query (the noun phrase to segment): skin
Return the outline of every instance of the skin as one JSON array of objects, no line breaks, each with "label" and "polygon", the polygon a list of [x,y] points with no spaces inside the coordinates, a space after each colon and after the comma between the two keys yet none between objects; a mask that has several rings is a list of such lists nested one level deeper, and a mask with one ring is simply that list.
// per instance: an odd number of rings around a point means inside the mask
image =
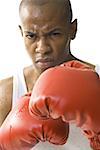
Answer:
[{"label": "skin", "polygon": [[58,65],[73,58],[74,58],[70,53],[70,41],[75,37],[77,26],[77,22],[75,19],[73,22],[69,22],[66,18],[68,12],[65,12],[67,11],[62,9],[65,8],[62,2],[61,5],[56,3],[52,1],[48,2],[43,5],[37,5],[39,6],[33,5],[29,5],[25,7],[20,9],[21,24],[20,28],[24,41],[26,48],[26,49],[32,60],[35,70],[40,74],[45,70],[53,66]]},{"label": "skin", "polygon": [[[58,65],[66,61],[69,61],[75,59],[79,60],[73,56],[70,51],[70,42],[75,38],[77,29],[77,19],[72,22],[69,18],[69,13],[70,12],[66,11],[64,0],[41,0],[38,1],[34,0],[30,3],[24,3],[20,9],[20,13],[21,25],[19,25],[20,30],[25,44],[26,49],[32,61],[33,65],[28,67],[23,70],[26,83],[27,89],[28,92],[32,91],[32,89],[37,79],[42,72],[48,68]],[[10,111],[12,106],[12,102],[13,82],[13,77],[10,77],[10,78],[0,81],[0,126]]]}]

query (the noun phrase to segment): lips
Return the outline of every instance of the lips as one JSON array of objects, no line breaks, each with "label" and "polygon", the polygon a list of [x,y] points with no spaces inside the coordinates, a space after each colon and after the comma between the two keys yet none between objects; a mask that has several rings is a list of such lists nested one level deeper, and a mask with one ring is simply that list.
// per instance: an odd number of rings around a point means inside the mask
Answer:
[{"label": "lips", "polygon": [[36,63],[38,67],[42,69],[46,69],[52,67],[53,65],[53,59],[49,58],[38,58],[37,60],[36,58]]},{"label": "lips", "polygon": [[43,63],[47,62],[51,62],[54,61],[50,58],[40,58],[36,60],[37,64],[39,62]]}]

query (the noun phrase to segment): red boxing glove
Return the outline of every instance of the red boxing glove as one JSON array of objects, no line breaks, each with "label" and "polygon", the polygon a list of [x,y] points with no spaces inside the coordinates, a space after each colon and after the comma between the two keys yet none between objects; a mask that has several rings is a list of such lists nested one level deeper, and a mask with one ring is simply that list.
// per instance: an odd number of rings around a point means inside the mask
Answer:
[{"label": "red boxing glove", "polygon": [[39,141],[44,141],[42,142],[48,141],[51,143],[59,145],[61,145],[65,143],[68,137],[69,128],[68,124],[64,123],[61,119],[61,118],[55,120],[51,119],[47,120],[41,120],[35,119],[31,116],[30,116],[28,108],[29,105],[30,95],[26,95],[26,96],[21,97],[19,102],[17,106],[14,107],[4,122],[0,129],[0,150],[29,150],[36,145]]},{"label": "red boxing glove", "polygon": [[98,138],[98,135],[100,131],[100,81],[99,77],[95,71],[88,66],[84,64],[77,61],[70,61],[72,62],[68,62],[56,67],[48,69],[43,73],[41,75],[34,86],[30,102],[29,104],[30,112],[32,115],[43,118],[51,118],[49,117],[55,118],[62,117],[64,121],[68,122],[72,121],[76,123],[76,125],[80,127],[84,130],[86,135],[86,132],[90,140],[91,138],[92,140],[92,148],[93,146],[93,138],[96,137],[99,139],[99,141],[97,144],[97,146],[99,142],[99,146],[98,147],[100,150],[100,138]]}]

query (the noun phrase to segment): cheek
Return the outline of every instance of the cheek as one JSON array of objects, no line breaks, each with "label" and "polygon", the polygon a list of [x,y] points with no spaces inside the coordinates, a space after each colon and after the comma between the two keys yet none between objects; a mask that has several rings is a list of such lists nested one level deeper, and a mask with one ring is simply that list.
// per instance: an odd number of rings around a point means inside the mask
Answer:
[{"label": "cheek", "polygon": [[68,36],[64,35],[59,39],[58,44],[58,46],[62,48],[65,48],[67,43],[68,43],[69,39]]},{"label": "cheek", "polygon": [[35,44],[34,44],[31,42],[27,40],[24,40],[25,45],[26,49],[30,56],[34,54],[35,50]]},{"label": "cheek", "polygon": [[29,50],[30,49],[32,44],[30,43],[32,42],[28,42],[30,41],[25,38],[24,41],[26,49]]},{"label": "cheek", "polygon": [[54,43],[53,42],[53,47],[54,51],[56,54],[57,55],[61,55],[64,51],[65,53],[66,46],[68,42],[68,40],[63,38],[64,39],[60,39]]}]

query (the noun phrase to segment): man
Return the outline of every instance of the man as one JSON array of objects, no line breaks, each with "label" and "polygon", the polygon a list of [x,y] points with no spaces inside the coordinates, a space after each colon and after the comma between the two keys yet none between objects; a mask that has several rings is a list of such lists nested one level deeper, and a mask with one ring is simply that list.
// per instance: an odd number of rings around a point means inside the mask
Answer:
[{"label": "man", "polygon": [[[19,25],[20,30],[25,44],[26,49],[32,60],[33,64],[33,65],[23,69],[24,79],[27,92],[31,92],[34,85],[37,79],[42,72],[49,68],[71,60],[79,60],[71,54],[70,47],[71,40],[75,39],[77,28],[77,20],[76,18],[73,22],[72,19],[72,12],[71,5],[69,0],[22,0],[21,4],[20,2],[19,13],[21,21],[21,25]],[[15,85],[13,76],[12,78],[5,79],[1,81],[0,82],[0,124],[1,126],[3,122],[6,117],[9,113],[14,103],[15,98],[14,95],[14,89]],[[93,68],[95,67],[90,64]],[[26,93],[21,93],[22,95]]]}]

